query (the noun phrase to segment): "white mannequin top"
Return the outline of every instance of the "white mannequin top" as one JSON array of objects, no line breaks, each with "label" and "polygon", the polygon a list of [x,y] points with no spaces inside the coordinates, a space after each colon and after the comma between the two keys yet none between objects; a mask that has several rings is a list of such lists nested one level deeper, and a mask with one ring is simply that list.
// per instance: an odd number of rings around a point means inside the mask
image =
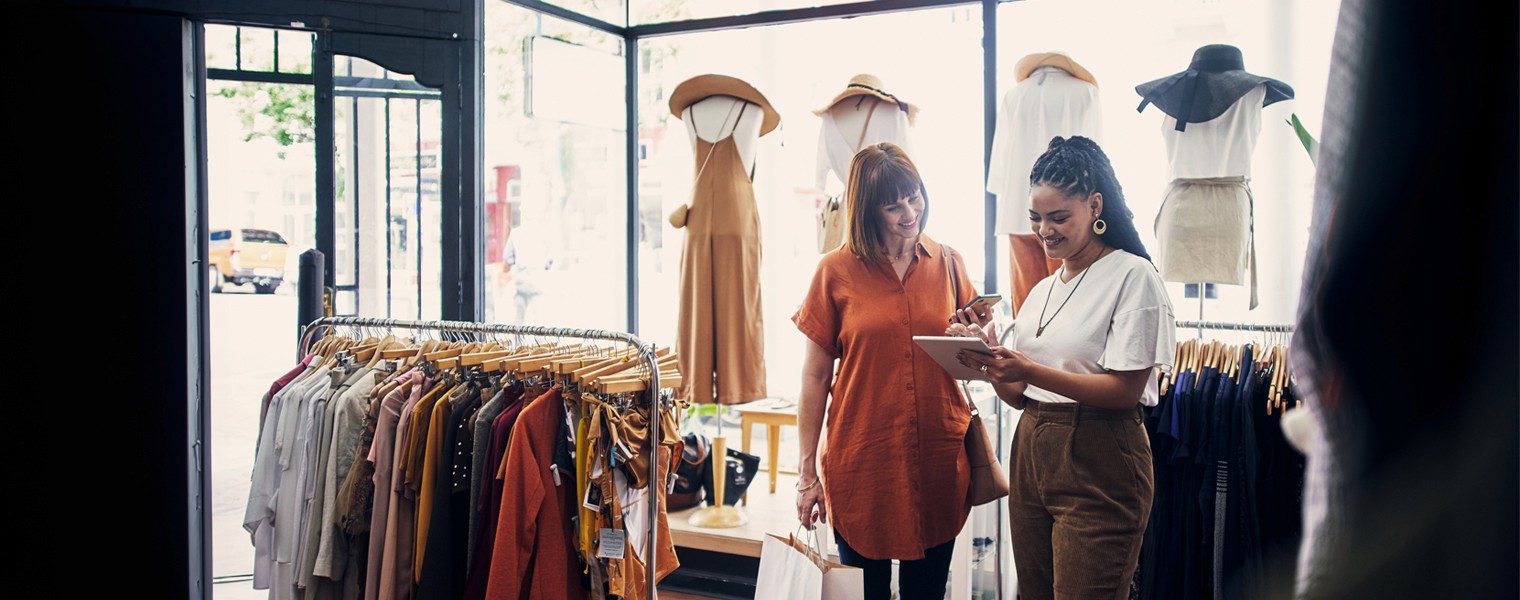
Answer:
[{"label": "white mannequin top", "polygon": [[1202,123],[1189,122],[1185,131],[1175,131],[1176,119],[1165,115],[1162,121],[1162,135],[1166,143],[1172,179],[1185,178],[1191,179],[1242,176],[1250,177],[1253,152],[1261,129],[1261,118],[1267,85],[1261,84],[1247,92],[1218,117]]},{"label": "white mannequin top", "polygon": [[1034,163],[1045,152],[1052,137],[1081,135],[1101,144],[1101,114],[1097,87],[1054,66],[1043,66],[1034,71],[1005,94],[998,114],[987,180],[987,190],[998,196],[996,234],[1032,234],[1028,213],[1029,180]]},{"label": "white mannequin top", "polygon": [[[764,113],[760,106],[730,96],[714,95],[695,102],[682,112],[682,119],[686,123],[689,143],[696,147],[696,139],[699,133],[704,141],[715,143],[732,135],[746,172],[753,171]],[[745,104],[749,104],[741,112],[741,106]]]},{"label": "white mannequin top", "polygon": [[[815,187],[819,190],[826,189],[829,173],[833,172],[842,184],[847,178],[851,161],[860,148],[883,142],[895,143],[912,157],[908,139],[910,126],[905,112],[894,102],[867,95],[848,97],[836,103],[822,115],[819,137]],[[863,139],[861,129],[868,128]],[[869,124],[865,118],[870,114]]]}]

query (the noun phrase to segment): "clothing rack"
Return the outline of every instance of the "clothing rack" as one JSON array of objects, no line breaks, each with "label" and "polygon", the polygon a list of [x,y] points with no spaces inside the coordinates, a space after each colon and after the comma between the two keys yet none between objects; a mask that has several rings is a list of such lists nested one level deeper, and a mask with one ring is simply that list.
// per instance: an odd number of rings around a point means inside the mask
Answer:
[{"label": "clothing rack", "polygon": [[[609,330],[496,324],[460,321],[414,321],[359,317],[322,317],[303,327],[298,347],[298,360],[303,359],[315,341],[314,334],[324,328],[331,332],[339,328],[428,331],[442,333],[486,335],[496,334],[600,340],[621,342],[637,349],[649,367],[649,390],[659,390],[659,358],[654,345],[644,343],[636,336],[629,333]],[[649,600],[657,600],[656,555],[660,502],[653,497],[649,503],[649,530],[645,555]],[[649,439],[655,456],[650,460],[650,486],[660,481],[657,443],[661,438],[659,412],[659,393],[650,393]]]}]

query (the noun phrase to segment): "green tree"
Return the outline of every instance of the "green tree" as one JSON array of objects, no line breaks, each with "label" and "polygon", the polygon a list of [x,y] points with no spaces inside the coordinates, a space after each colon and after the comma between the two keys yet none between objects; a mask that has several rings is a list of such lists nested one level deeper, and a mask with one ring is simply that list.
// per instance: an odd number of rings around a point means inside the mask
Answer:
[{"label": "green tree", "polygon": [[[314,142],[314,88],[308,85],[275,84],[251,82],[243,82],[222,88],[216,94],[236,102],[238,115],[245,133],[244,142],[260,138],[272,139],[283,148],[302,143]],[[283,150],[277,153],[282,160],[287,156]]]}]

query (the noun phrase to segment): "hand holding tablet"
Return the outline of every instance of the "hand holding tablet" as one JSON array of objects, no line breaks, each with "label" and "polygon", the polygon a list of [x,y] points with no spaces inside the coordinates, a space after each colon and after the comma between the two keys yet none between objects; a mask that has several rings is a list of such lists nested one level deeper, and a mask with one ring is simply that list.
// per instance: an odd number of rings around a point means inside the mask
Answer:
[{"label": "hand holding tablet", "polygon": [[993,351],[980,337],[922,336],[913,336],[913,340],[955,379],[989,381],[989,376],[979,370],[965,366],[957,360],[957,355],[963,350],[993,356]]}]

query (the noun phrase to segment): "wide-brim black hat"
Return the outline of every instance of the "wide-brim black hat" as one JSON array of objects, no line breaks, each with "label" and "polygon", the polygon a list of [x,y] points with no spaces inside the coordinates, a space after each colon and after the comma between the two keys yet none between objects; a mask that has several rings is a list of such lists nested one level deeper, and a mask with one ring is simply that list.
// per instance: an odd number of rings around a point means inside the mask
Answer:
[{"label": "wide-brim black hat", "polygon": [[1187,122],[1205,122],[1218,117],[1249,91],[1262,84],[1266,84],[1265,106],[1295,97],[1291,86],[1279,80],[1250,73],[1245,70],[1242,53],[1237,47],[1223,44],[1214,44],[1201,47],[1196,51],[1187,70],[1173,75],[1137,85],[1135,89],[1144,98],[1136,111],[1143,111],[1148,104],[1154,104],[1165,113],[1177,120],[1176,130],[1184,132]]}]

